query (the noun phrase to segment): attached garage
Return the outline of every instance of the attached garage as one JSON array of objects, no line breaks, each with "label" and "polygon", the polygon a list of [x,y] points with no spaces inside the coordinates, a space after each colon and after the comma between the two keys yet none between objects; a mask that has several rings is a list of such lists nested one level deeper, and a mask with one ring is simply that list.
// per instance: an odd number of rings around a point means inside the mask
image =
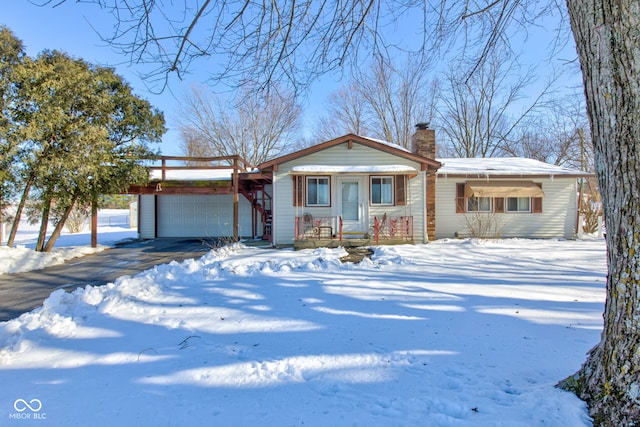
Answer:
[{"label": "attached garage", "polygon": [[[148,226],[140,229],[140,235],[144,238],[167,237],[233,237],[233,195],[166,195],[161,196],[141,195],[140,205],[146,207],[143,211],[146,216],[143,222]],[[239,201],[239,235],[244,236],[250,236],[252,227],[251,220],[251,204],[242,197]],[[155,223],[155,228],[148,225]]]},{"label": "attached garage", "polygon": [[264,240],[271,240],[270,228],[262,225],[271,223],[271,202],[270,189],[271,177],[258,172],[239,156],[207,157],[186,157],[162,156],[155,160],[160,162],[159,166],[149,166],[150,178],[146,184],[131,184],[126,193],[138,195],[138,236],[143,239],[164,238],[227,238],[235,240],[241,238],[254,238],[261,235]]}]

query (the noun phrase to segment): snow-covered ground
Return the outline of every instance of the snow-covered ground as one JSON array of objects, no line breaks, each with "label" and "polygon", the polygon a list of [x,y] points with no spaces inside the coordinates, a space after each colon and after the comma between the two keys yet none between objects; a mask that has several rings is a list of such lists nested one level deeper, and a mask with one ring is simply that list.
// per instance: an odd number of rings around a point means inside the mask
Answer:
[{"label": "snow-covered ground", "polygon": [[247,247],[240,244],[212,251],[200,259],[162,265],[101,287],[79,289],[70,294],[58,289],[40,308],[0,325],[0,425],[87,426],[591,426],[584,403],[553,385],[578,369],[589,349],[597,343],[601,329],[605,279],[605,248],[603,239],[570,241],[510,239],[506,240],[441,240],[426,245],[378,247],[371,259],[358,264],[341,264],[342,249],[294,251]]},{"label": "snow-covered ground", "polygon": [[[19,226],[14,247],[10,248],[5,246],[10,225],[6,225],[3,235],[3,240],[0,245],[0,274],[22,272],[40,269],[53,265],[61,264],[71,259],[100,251],[120,241],[137,237],[137,229],[129,227],[129,211],[121,209],[106,209],[100,211],[98,217],[98,247],[94,248],[90,247],[91,239],[90,229],[88,224],[81,233],[70,234],[66,229],[58,239],[53,250],[47,253],[37,253],[33,251],[37,242],[38,232],[38,225],[33,225],[23,221]],[[53,226],[49,226],[49,233],[53,230]]]}]

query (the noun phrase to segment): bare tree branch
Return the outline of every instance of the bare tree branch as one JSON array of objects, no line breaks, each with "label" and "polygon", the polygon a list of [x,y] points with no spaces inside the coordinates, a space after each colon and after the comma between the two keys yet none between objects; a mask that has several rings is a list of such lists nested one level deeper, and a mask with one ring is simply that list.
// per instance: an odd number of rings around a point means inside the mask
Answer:
[{"label": "bare tree branch", "polygon": [[293,136],[300,125],[301,109],[293,97],[279,94],[274,91],[268,94],[244,89],[238,98],[236,108],[229,109],[230,100],[214,97],[206,87],[194,86],[189,94],[185,96],[180,113],[178,124],[183,144],[183,149],[186,155],[199,157],[213,156],[239,155],[251,164],[256,165],[284,153],[293,143]]},{"label": "bare tree branch", "polygon": [[348,133],[353,133],[387,140],[408,148],[416,123],[430,119],[432,108],[427,74],[428,66],[418,57],[407,55],[407,59],[395,67],[384,58],[379,56],[374,58],[342,88],[331,94],[327,108],[327,115],[320,119],[315,141],[327,140]]},{"label": "bare tree branch", "polygon": [[524,95],[524,91],[532,84],[533,76],[531,72],[520,74],[514,59],[510,58],[507,51],[500,52],[494,51],[469,79],[466,70],[451,70],[446,78],[447,88],[440,94],[440,106],[438,112],[438,128],[442,131],[444,142],[449,151],[448,155],[459,157],[490,157],[503,154],[508,147],[512,136],[530,114],[539,107],[546,96],[551,85],[547,85],[532,100],[528,100],[519,114],[514,115],[515,105]]}]

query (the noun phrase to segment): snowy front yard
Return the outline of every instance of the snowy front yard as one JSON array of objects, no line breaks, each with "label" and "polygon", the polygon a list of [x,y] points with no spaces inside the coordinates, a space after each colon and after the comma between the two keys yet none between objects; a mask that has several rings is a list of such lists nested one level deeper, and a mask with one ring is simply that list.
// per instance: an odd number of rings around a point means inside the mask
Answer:
[{"label": "snowy front yard", "polygon": [[585,404],[572,395],[554,388],[555,383],[578,370],[588,350],[598,342],[602,321],[606,267],[604,240],[556,241],[511,239],[494,241],[442,240],[427,245],[379,247],[371,259],[355,265],[341,263],[342,250],[291,251],[253,248],[237,245],[213,251],[200,259],[164,265],[102,287],[80,289],[71,294],[56,290],[40,309],[0,325],[0,425],[191,426],[590,426]]},{"label": "snowy front yard", "polygon": [[[34,251],[38,237],[39,225],[29,224],[26,220],[20,223],[17,234],[14,247],[10,248],[5,246],[10,224],[5,224],[3,240],[0,244],[0,274],[17,273],[40,269],[67,262],[71,259],[102,251],[120,241],[137,237],[137,230],[129,227],[129,211],[124,209],[104,209],[99,211],[98,245],[95,249],[90,246],[91,240],[90,227],[87,223],[81,233],[72,234],[65,229],[51,252],[45,253]],[[48,238],[54,225],[50,224]]]}]

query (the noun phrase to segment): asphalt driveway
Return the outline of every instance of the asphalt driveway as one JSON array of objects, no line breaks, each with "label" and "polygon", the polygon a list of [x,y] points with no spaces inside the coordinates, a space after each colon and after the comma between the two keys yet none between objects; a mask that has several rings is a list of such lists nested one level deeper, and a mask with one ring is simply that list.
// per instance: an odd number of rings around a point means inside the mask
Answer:
[{"label": "asphalt driveway", "polygon": [[157,265],[167,263],[173,260],[180,261],[191,258],[198,258],[211,250],[212,241],[204,242],[200,239],[154,239],[152,240],[138,240],[93,254],[71,260],[64,264],[30,272],[0,275],[0,321],[10,320],[41,305],[46,298],[55,290],[62,289],[69,291],[88,285],[97,286],[112,282],[120,276],[136,274]]}]

